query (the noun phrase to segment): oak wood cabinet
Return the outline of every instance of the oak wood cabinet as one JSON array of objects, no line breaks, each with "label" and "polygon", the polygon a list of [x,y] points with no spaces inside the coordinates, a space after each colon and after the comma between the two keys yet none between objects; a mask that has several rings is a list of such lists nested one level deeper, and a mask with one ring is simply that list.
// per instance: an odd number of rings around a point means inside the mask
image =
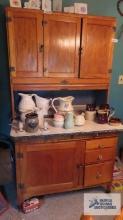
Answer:
[{"label": "oak wood cabinet", "polygon": [[38,90],[43,89],[47,90],[66,89],[108,89],[112,62],[113,44],[112,39],[114,36],[116,22],[114,17],[107,17],[60,13],[45,14],[41,11],[28,9],[6,8],[6,12],[9,48],[10,60],[10,68],[12,84],[12,88],[15,90],[31,90],[29,89]]},{"label": "oak wood cabinet", "polygon": [[[33,196],[66,191],[81,189],[86,187],[90,187],[98,185],[109,184],[111,183],[112,179],[113,168],[115,156],[115,152],[117,141],[117,136],[107,136],[107,137],[83,139],[82,138],[70,140],[71,139],[58,141],[57,139],[50,141],[45,142],[35,141],[15,142],[16,162],[17,191],[18,203],[20,204],[26,199]],[[94,147],[89,148],[90,144]],[[90,157],[88,154],[90,150]],[[96,156],[93,156],[95,152]],[[99,150],[99,152],[96,151]]]},{"label": "oak wood cabinet", "polygon": [[43,19],[43,13],[38,11],[35,14],[35,11],[30,12],[29,10],[18,10],[8,9],[7,13],[8,33],[9,52],[10,66],[10,72],[13,80],[13,78],[15,78],[22,79],[24,84],[25,78],[31,79],[29,78],[38,78],[43,76],[43,54],[41,50],[41,46],[43,45],[43,28],[41,24],[41,23]]},{"label": "oak wood cabinet", "polygon": [[44,77],[78,77],[79,71],[79,57],[80,39],[80,35],[81,19],[78,17],[72,17],[68,15],[61,14],[57,15],[53,14],[44,14]]},{"label": "oak wood cabinet", "polygon": [[16,162],[17,182],[19,201],[35,195],[47,194],[53,192],[59,192],[66,191],[79,186],[79,185],[83,186],[83,179],[84,149],[84,143],[80,140],[74,140],[72,141],[64,141],[53,143],[46,143],[42,144],[38,143],[25,143],[16,145]]},{"label": "oak wood cabinet", "polygon": [[112,39],[113,41],[115,29],[113,20],[106,19],[100,19],[100,17],[92,18],[93,17],[90,18],[83,18],[83,35],[81,43],[82,52],[81,57],[80,73],[80,77],[83,78],[87,79],[91,83],[92,78],[93,79],[107,79],[107,83],[109,81],[112,70],[112,56],[113,44]]}]

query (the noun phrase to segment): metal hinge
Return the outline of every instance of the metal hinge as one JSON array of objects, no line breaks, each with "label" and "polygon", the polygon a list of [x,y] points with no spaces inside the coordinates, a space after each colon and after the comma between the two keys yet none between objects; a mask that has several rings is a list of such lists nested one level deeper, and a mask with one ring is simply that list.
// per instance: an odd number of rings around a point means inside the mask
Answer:
[{"label": "metal hinge", "polygon": [[42,20],[42,26],[46,25],[48,22],[46,20]]},{"label": "metal hinge", "polygon": [[16,71],[15,67],[10,66],[9,69],[10,72],[12,77],[16,77],[16,72],[14,71]]},{"label": "metal hinge", "polygon": [[25,185],[22,183],[18,183],[17,185],[18,189],[24,189]]},{"label": "metal hinge", "polygon": [[108,72],[109,73],[111,74],[112,73],[112,69],[109,69]]},{"label": "metal hinge", "polygon": [[115,33],[116,31],[116,27],[114,25],[113,29]]},{"label": "metal hinge", "polygon": [[23,153],[19,152],[18,151],[16,155],[17,159],[19,159],[23,158]]},{"label": "metal hinge", "polygon": [[15,67],[11,66],[9,68],[10,73],[11,72],[15,72]]},{"label": "metal hinge", "polygon": [[12,20],[13,19],[9,16],[6,16],[6,22],[11,22]]}]

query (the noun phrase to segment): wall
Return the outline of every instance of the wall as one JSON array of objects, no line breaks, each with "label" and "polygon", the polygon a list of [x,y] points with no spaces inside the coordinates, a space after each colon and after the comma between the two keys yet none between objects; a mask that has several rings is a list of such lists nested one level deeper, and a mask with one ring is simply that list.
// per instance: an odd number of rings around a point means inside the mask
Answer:
[{"label": "wall", "polygon": [[[9,0],[1,0],[0,3],[1,7],[0,8],[0,38],[2,39],[0,42],[0,73],[0,132],[8,133],[9,131],[9,125],[8,127],[10,112],[10,101],[9,92],[8,67],[8,63],[6,45],[6,37],[5,26],[2,7],[8,5],[9,5]],[[116,110],[116,115],[121,118],[123,118],[123,106],[122,102],[123,90],[123,86],[117,84],[118,79],[118,75],[122,73],[123,67],[122,56],[123,58],[123,36],[122,36],[117,44],[115,44],[114,56],[113,67],[113,71],[110,89],[109,97],[109,101],[110,105],[114,107]],[[101,1],[97,0],[78,0],[78,2],[83,2],[88,3],[88,12],[89,14],[98,15],[115,16],[117,19],[117,32],[122,24],[123,20],[122,16],[119,15],[116,8],[116,0],[105,0]],[[73,3],[73,2],[77,2],[77,0],[63,0],[63,6],[67,6]]]}]

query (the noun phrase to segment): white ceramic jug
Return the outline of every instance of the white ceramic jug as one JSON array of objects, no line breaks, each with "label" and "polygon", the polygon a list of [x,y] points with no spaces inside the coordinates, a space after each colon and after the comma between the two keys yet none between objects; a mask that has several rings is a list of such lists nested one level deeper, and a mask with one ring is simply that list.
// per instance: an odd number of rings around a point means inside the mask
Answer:
[{"label": "white ceramic jug", "polygon": [[[61,112],[72,112],[73,110],[72,102],[74,98],[75,97],[70,96],[66,96],[68,97],[62,97],[54,98],[52,101],[52,106],[56,113],[58,111]],[[54,103],[57,99],[59,102],[58,110],[55,108]]]},{"label": "white ceramic jug", "polygon": [[20,113],[25,112],[34,111],[36,108],[35,104],[32,98],[33,95],[32,94],[28,94],[18,93],[19,96],[21,96],[21,99],[18,106],[19,112],[22,112]]},{"label": "white ceramic jug", "polygon": [[41,97],[36,94],[33,94],[33,96],[34,96],[36,101],[36,105],[38,109],[42,110],[42,115],[48,115],[48,111],[50,106],[50,101],[53,99],[48,99]]}]

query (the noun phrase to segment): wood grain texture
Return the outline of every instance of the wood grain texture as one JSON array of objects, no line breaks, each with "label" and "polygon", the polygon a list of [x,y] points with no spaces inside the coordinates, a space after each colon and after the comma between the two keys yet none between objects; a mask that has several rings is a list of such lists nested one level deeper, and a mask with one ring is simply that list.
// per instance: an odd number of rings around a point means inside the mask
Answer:
[{"label": "wood grain texture", "polygon": [[[12,82],[14,90],[29,90],[31,86],[32,90],[42,89],[45,90],[75,89],[73,90],[88,89],[108,89],[111,76],[108,71],[111,70],[113,46],[112,39],[114,35],[114,28],[116,24],[114,17],[93,16],[62,13],[52,13],[46,14],[39,10],[33,10],[13,8],[6,8],[6,14],[11,20],[7,23],[10,66],[15,67],[15,70],[11,72]],[[60,78],[67,79],[67,84],[62,84]]]},{"label": "wood grain texture", "polygon": [[116,137],[111,137],[107,138],[100,138],[102,139],[98,138],[100,139],[88,140],[86,142],[86,150],[101,149],[105,148],[114,147],[117,145],[118,138]]},{"label": "wood grain texture", "polygon": [[93,149],[95,150],[90,150],[86,151],[85,156],[85,163],[88,164],[94,163],[98,163],[114,159],[115,157],[115,152],[116,154],[115,150],[116,152],[116,148],[115,146],[111,148],[96,149],[98,150]]},{"label": "wood grain texture", "polygon": [[40,11],[40,14],[39,11],[27,13],[21,9],[16,11],[17,10],[8,9],[7,12],[7,16],[11,18],[11,21],[7,23],[8,25],[8,39],[10,50],[10,66],[15,67],[15,72],[12,77],[19,77],[24,79],[26,77],[30,78],[35,76],[36,77],[41,77],[43,73],[43,54],[39,52],[39,48],[43,43],[43,31],[41,23],[42,23],[43,15]]},{"label": "wood grain texture", "polygon": [[115,22],[107,20],[98,20],[98,18],[85,18],[83,22],[82,37],[82,39],[81,46],[83,50],[81,58],[80,75],[81,78],[100,78],[100,79],[109,77],[110,75],[109,70],[112,69],[112,60],[113,44],[112,40],[114,37],[114,30]]},{"label": "wood grain texture", "polygon": [[44,73],[45,77],[78,77],[79,56],[80,38],[80,24],[81,20],[80,18],[65,16],[61,14],[60,16],[54,15],[44,14],[44,20],[47,24],[44,24],[44,69],[46,69]]},{"label": "wood grain texture", "polygon": [[[64,141],[57,143],[51,144],[53,143],[37,144],[38,143],[31,144],[25,143],[27,144],[21,144],[21,152],[23,152],[23,157],[20,161],[17,166],[18,168],[20,165],[20,169],[17,172],[18,182],[24,183],[24,189],[22,189],[24,196],[28,195],[37,194],[44,194],[48,192],[65,190],[70,189],[77,187],[80,182],[82,187],[83,183],[83,169],[80,170],[76,165],[84,163],[84,155],[82,151],[84,143],[80,141]],[[81,178],[79,180],[79,172]],[[22,200],[20,196],[19,201]]]},{"label": "wood grain texture", "polygon": [[[97,155],[99,149],[90,150],[86,150],[86,142],[90,141],[93,142],[100,139],[100,141],[105,140],[109,141],[112,137],[108,136],[104,138],[97,138],[91,137],[87,139],[83,139],[81,138],[72,140],[68,139],[64,140],[62,139],[58,141],[57,138],[53,141],[46,141],[42,142],[38,140],[27,141],[21,142],[22,141],[15,142],[16,160],[16,169],[17,187],[17,191],[18,203],[20,204],[26,199],[33,196],[40,195],[50,194],[52,193],[68,191],[80,189],[97,185],[111,184],[113,170],[114,158],[115,151],[116,147],[115,145],[110,148],[106,147],[102,149],[100,153],[103,155],[104,159],[100,161],[97,161],[95,155]],[[22,188],[19,187],[20,183],[24,187]]]},{"label": "wood grain texture", "polygon": [[90,186],[101,184],[105,183],[106,182],[111,182],[112,180],[113,163],[112,160],[111,162],[107,162],[98,164],[96,164],[85,166],[84,184],[85,187]]}]

